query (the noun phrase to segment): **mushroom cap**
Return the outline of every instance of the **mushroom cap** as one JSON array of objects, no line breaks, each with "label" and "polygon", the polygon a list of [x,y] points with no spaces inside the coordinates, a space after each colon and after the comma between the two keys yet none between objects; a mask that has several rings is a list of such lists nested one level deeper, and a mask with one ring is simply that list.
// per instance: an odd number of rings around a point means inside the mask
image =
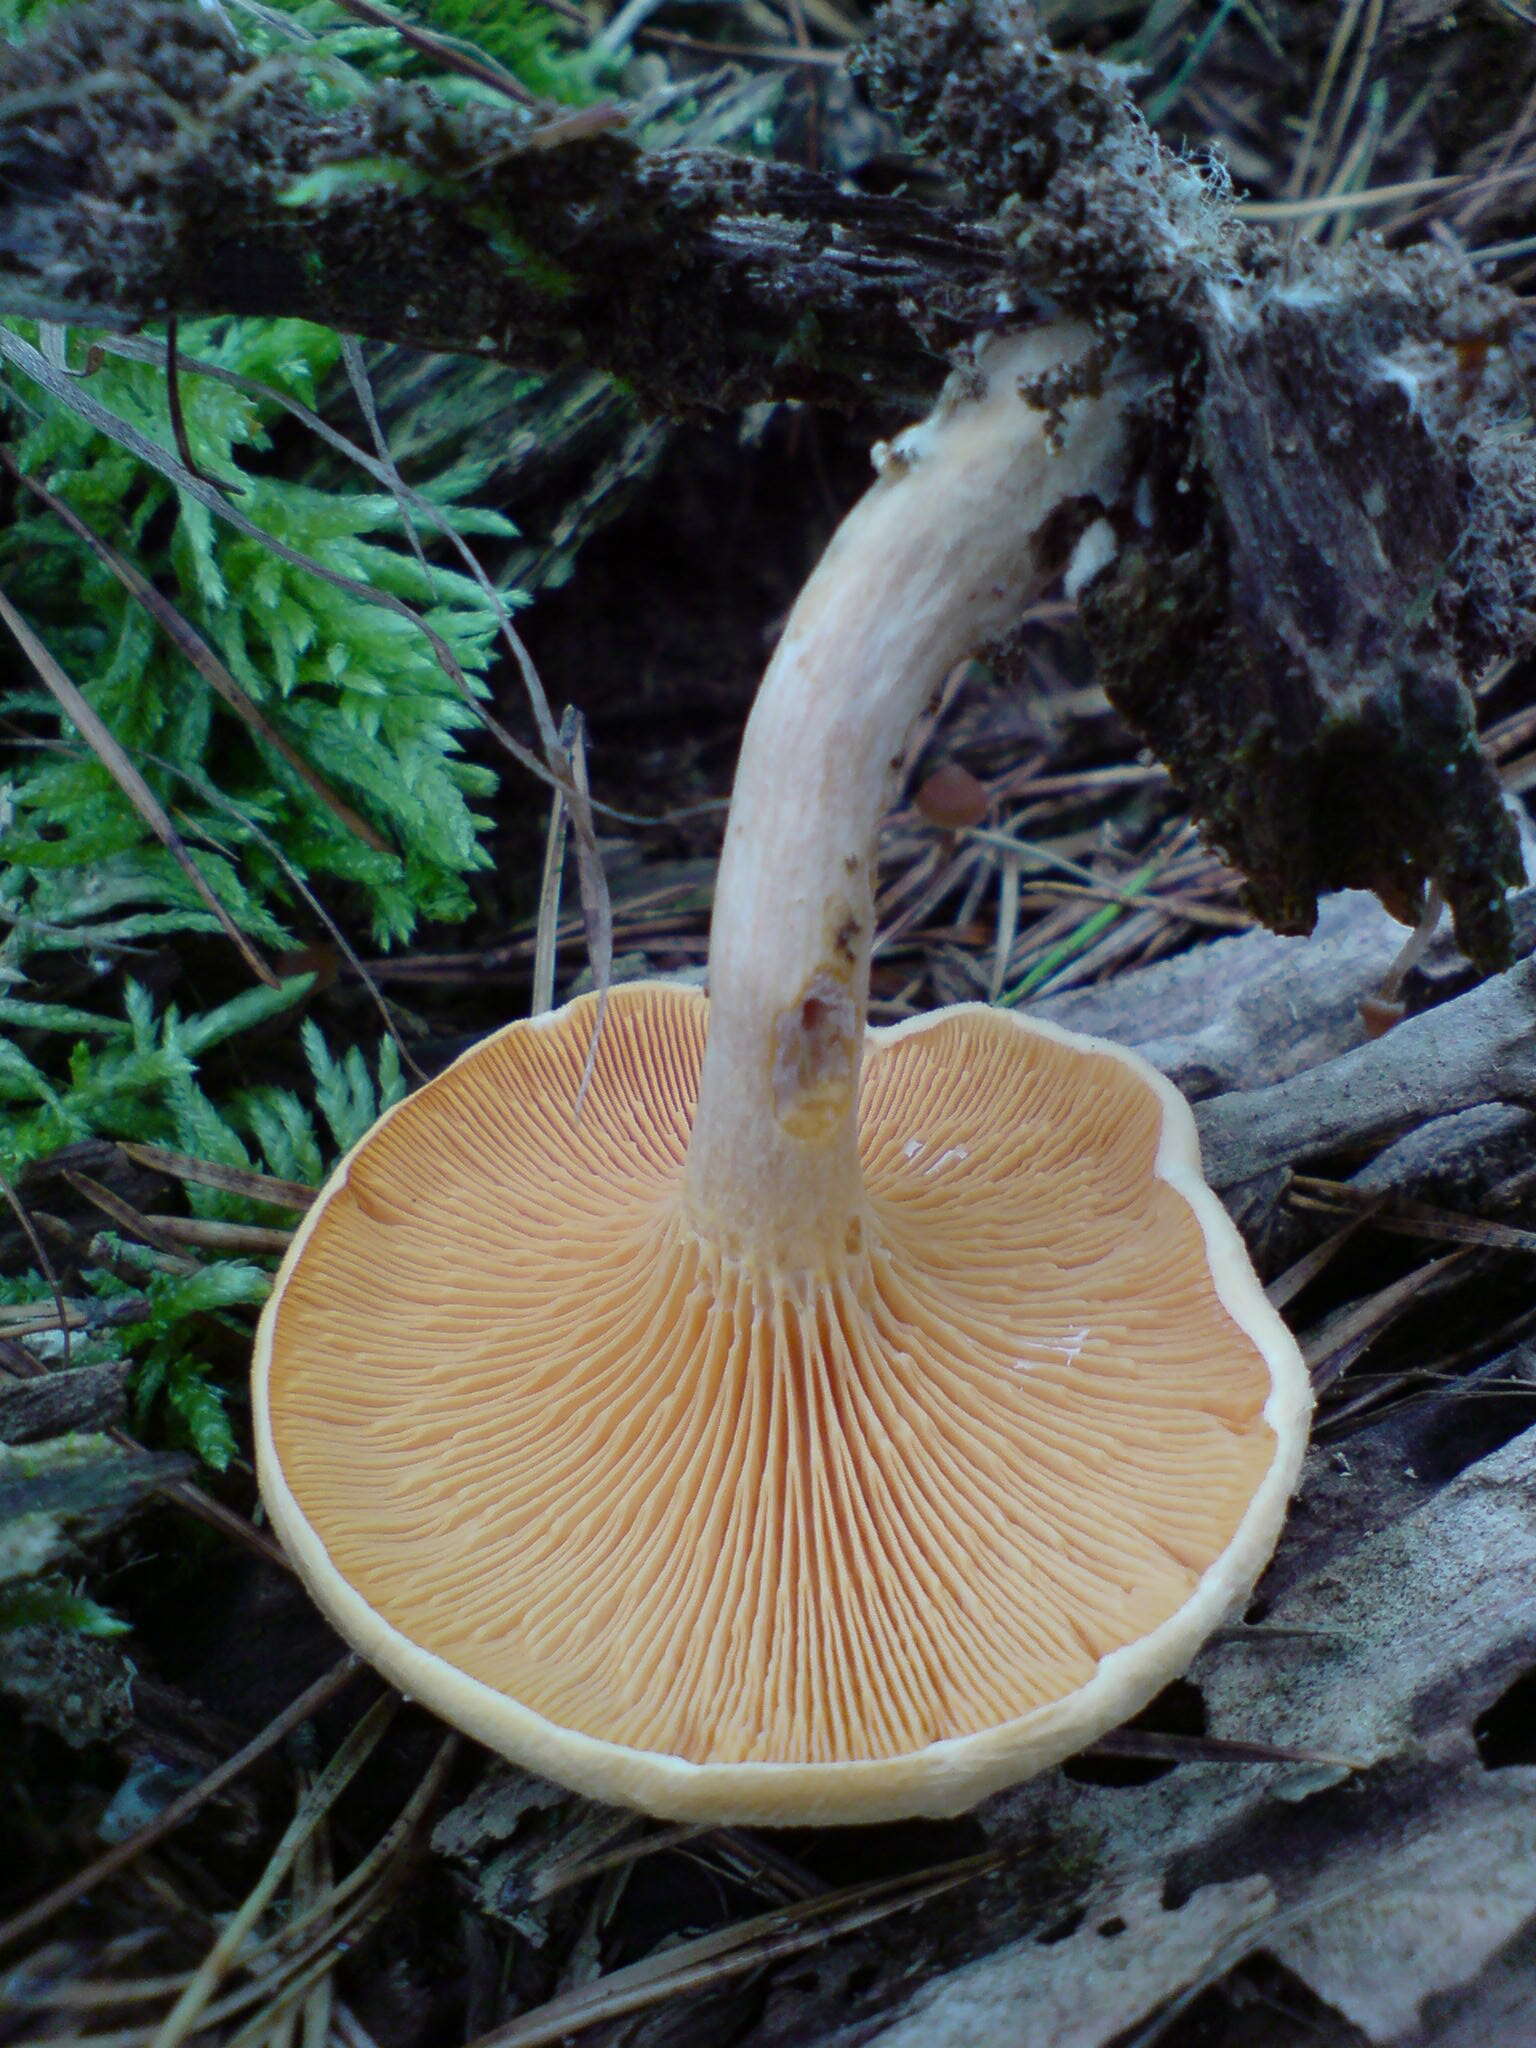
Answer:
[{"label": "mushroom cap", "polygon": [[1273,1548],[1303,1449],[1311,1393],[1296,1345],[1261,1292],[1233,1226],[1200,1177],[1193,1117],[1170,1083],[1130,1052],[984,1006],[960,1006],[869,1034],[860,1101],[866,1216],[820,1275],[779,1276],[721,1258],[688,1224],[681,1182],[709,1006],[697,990],[640,982],[613,990],[580,1118],[574,1112],[595,1019],[594,998],[501,1030],[383,1118],[337,1168],[294,1241],[260,1325],[254,1387],[261,1487],[276,1529],[325,1614],[395,1684],[497,1751],[591,1795],[675,1818],[789,1824],[953,1813],[1079,1748],[1140,1709],[1247,1591]]}]

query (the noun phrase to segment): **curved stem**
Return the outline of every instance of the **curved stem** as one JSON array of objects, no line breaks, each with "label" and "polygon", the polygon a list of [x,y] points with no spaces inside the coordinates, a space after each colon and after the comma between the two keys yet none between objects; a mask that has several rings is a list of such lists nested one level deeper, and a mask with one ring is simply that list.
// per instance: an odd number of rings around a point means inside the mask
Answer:
[{"label": "curved stem", "polygon": [[1058,325],[984,344],[975,366],[954,377],[933,414],[888,449],[878,479],[841,525],[794,607],[761,687],[744,735],[716,891],[710,946],[710,1026],[683,1194],[692,1225],[724,1253],[785,1272],[822,1269],[860,1248],[864,1197],[857,1141],[857,1097],[868,997],[876,833],[902,771],[911,724],[954,663],[1003,630],[1045,578],[1063,565],[1052,515],[1073,500],[1108,497],[1120,479],[1124,406],[1120,396],[1075,399],[1049,417],[1021,397],[1019,383],[1075,361],[1092,339],[1080,325]]}]

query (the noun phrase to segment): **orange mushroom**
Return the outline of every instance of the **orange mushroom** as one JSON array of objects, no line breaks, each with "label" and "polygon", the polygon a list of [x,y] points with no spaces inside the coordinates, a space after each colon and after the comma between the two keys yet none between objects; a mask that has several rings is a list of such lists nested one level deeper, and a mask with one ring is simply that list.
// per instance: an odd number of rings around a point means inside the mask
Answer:
[{"label": "orange mushroom", "polygon": [[1019,382],[1086,344],[1076,329],[993,342],[932,418],[903,441],[838,534],[792,613],[747,730],[717,891],[709,995],[658,982],[615,989],[578,1113],[595,1001],[506,1027],[384,1118],[338,1168],[296,1238],[260,1327],[255,1374],[258,1462],[273,1523],[324,1611],[397,1684],[496,1749],[587,1793],[678,1818],[790,1823],[950,1813],[1080,1747],[1142,1706],[1251,1585],[1273,1545],[1300,1458],[1310,1397],[1301,1360],[1200,1172],[1192,1116],[1172,1086],[1132,1054],[977,1005],[867,1031],[873,840],[909,726],[935,679],[997,627],[1048,571],[1041,536],[1052,510],[1117,486],[1123,416],[1112,400],[1073,401],[1048,433]]}]

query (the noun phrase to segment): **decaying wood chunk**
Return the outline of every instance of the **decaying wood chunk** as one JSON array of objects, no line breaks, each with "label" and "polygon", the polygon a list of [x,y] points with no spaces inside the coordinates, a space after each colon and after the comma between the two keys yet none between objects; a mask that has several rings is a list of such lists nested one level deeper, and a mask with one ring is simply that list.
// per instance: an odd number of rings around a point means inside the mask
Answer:
[{"label": "decaying wood chunk", "polygon": [[1434,883],[1449,903],[1464,950],[1487,971],[1512,957],[1504,894],[1521,879],[1515,835],[1477,741],[1468,677],[1536,643],[1536,454],[1522,363],[1524,316],[1513,295],[1482,283],[1457,253],[1433,247],[1393,253],[1366,239],[1332,251],[1242,226],[1223,182],[1161,149],[1111,68],[1052,49],[1032,8],[1015,0],[892,0],[866,63],[875,93],[1008,237],[1015,265],[1007,306],[1063,302],[1106,336],[1100,374],[1124,374],[1127,353],[1145,368],[1141,459],[1117,519],[1119,548],[1080,600],[1105,690],[1176,774],[1209,835],[1244,870],[1255,911],[1279,931],[1309,931],[1324,892],[1364,886],[1411,922]]},{"label": "decaying wood chunk", "polygon": [[0,1444],[30,1444],[71,1431],[99,1431],[121,1421],[126,1410],[127,1387],[132,1367],[127,1359],[69,1370],[56,1370],[32,1379],[0,1382]]}]

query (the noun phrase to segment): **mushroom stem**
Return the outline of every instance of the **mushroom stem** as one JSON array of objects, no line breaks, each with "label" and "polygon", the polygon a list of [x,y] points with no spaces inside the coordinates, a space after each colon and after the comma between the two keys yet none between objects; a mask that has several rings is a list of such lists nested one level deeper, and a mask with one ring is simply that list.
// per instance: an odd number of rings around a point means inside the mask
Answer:
[{"label": "mushroom stem", "polygon": [[864,1197],[856,1124],[874,921],[873,876],[877,830],[902,772],[912,722],[953,664],[1002,632],[1088,522],[1052,515],[1112,496],[1124,464],[1124,387],[1070,400],[1049,415],[1027,401],[1020,385],[1075,363],[1093,342],[1085,326],[1059,324],[982,343],[975,365],[952,377],[933,414],[886,450],[877,480],[841,525],[792,610],[745,729],[718,879],[710,942],[710,1024],[683,1192],[691,1225],[721,1253],[782,1274],[824,1270],[862,1249]]}]

